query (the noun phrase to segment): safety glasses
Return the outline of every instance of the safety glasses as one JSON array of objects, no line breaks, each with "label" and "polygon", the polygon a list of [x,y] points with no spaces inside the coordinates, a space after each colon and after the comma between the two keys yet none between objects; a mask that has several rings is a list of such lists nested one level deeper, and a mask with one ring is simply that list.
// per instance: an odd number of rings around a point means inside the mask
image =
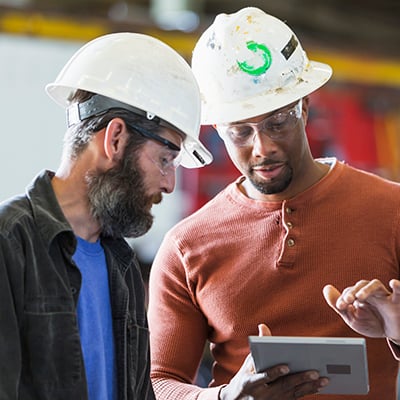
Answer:
[{"label": "safety glasses", "polygon": [[256,123],[252,123],[248,122],[244,123],[224,124],[219,124],[216,126],[217,130],[222,137],[228,139],[235,145],[241,147],[249,146],[253,145],[254,139],[257,132],[265,134],[272,140],[280,140],[285,139],[290,131],[294,128],[301,117],[302,109],[302,100],[300,99],[297,103],[289,108],[278,111],[268,116],[261,121]]}]

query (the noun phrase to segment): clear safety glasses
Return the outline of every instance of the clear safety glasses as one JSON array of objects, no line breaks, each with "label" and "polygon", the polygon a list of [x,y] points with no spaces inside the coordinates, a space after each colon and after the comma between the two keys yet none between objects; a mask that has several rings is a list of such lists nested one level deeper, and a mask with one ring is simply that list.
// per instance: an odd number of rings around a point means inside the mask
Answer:
[{"label": "clear safety glasses", "polygon": [[216,127],[221,136],[228,139],[235,145],[241,147],[249,146],[253,145],[254,139],[257,132],[265,134],[272,140],[280,140],[285,139],[292,128],[294,128],[301,117],[302,111],[302,100],[300,99],[297,103],[289,108],[281,110],[270,115],[258,123],[250,123],[218,124]]},{"label": "clear safety glasses", "polygon": [[157,156],[146,154],[151,161],[157,166],[162,176],[166,176],[169,172],[173,171],[174,172],[181,162],[182,158],[182,153],[181,148],[172,142],[138,125],[134,124],[126,124],[140,134],[145,137],[153,140],[164,146],[158,152]]},{"label": "clear safety glasses", "polygon": [[170,172],[174,172],[179,167],[182,157],[182,152],[177,152],[168,148],[166,145],[159,153],[157,156],[152,156],[147,153],[148,158],[157,166],[162,176],[167,176]]}]

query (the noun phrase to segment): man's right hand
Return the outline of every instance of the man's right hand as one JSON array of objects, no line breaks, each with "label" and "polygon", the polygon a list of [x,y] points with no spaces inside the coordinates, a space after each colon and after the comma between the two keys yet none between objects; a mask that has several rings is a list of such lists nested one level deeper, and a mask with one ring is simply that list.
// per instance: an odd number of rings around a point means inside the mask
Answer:
[{"label": "man's right hand", "polygon": [[[290,371],[287,365],[278,365],[268,369],[260,373],[255,373],[254,363],[251,355],[248,355],[240,369],[232,379],[229,384],[222,388],[220,392],[220,400],[291,400],[315,393],[328,384],[328,379],[320,377],[317,371],[306,371],[288,375]],[[262,324],[259,327],[259,335],[264,337],[272,334],[266,325]]]}]

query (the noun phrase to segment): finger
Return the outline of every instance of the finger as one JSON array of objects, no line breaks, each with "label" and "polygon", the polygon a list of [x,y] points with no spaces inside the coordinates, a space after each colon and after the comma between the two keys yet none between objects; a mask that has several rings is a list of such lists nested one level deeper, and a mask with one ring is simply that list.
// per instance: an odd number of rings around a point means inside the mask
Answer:
[{"label": "finger", "polygon": [[337,312],[336,303],[340,295],[340,292],[332,285],[326,285],[323,289],[323,295],[325,299],[329,306]]},{"label": "finger", "polygon": [[353,306],[342,300],[342,296],[340,292],[332,285],[326,285],[323,289],[323,294],[326,301],[331,308],[347,322],[351,319],[354,312],[355,311]]},{"label": "finger", "polygon": [[380,291],[378,280],[373,281],[363,280],[359,280],[355,285],[348,287],[343,290],[341,295],[337,298],[336,303],[336,307],[339,311],[344,312],[349,312],[351,309],[351,305],[359,305],[363,302],[369,297],[375,293],[378,293],[378,287]]},{"label": "finger", "polygon": [[255,373],[248,376],[247,379],[246,388],[250,389],[260,385],[264,385],[270,382],[270,377],[268,373],[266,372],[262,372],[258,373]]},{"label": "finger", "polygon": [[259,324],[258,327],[259,336],[271,336],[272,334],[270,330],[267,325],[263,324]]},{"label": "finger", "polygon": [[352,304],[357,298],[361,301],[361,300],[362,299],[357,296],[363,293],[368,293],[370,289],[364,289],[373,287],[377,284],[372,282],[374,281],[363,280],[359,280],[355,285],[345,288],[342,293],[341,297],[339,300],[340,303],[342,301],[348,304]]},{"label": "finger", "polygon": [[250,389],[258,386],[268,384],[289,373],[289,368],[285,365],[279,365],[271,368],[266,371],[255,373],[248,375],[246,384],[246,388]]},{"label": "finger", "polygon": [[393,302],[396,303],[400,303],[400,280],[394,279],[392,279],[389,283],[389,285],[391,288],[393,292]]},{"label": "finger", "polygon": [[282,385],[289,388],[293,388],[305,383],[313,382],[317,381],[320,377],[318,371],[314,370],[308,370],[310,371],[305,371],[289,375],[285,377],[281,380]]},{"label": "finger", "polygon": [[290,373],[289,367],[287,365],[281,364],[283,365],[277,365],[273,367],[267,369],[264,373],[265,382],[263,383],[270,383]]},{"label": "finger", "polygon": [[311,382],[309,382],[302,384],[298,385],[295,389],[294,396],[296,398],[300,398],[304,396],[316,393],[318,393],[321,389],[329,384],[329,379],[324,377]]},{"label": "finger", "polygon": [[388,296],[392,293],[388,290],[382,282],[377,279],[373,279],[373,280],[369,282],[364,284],[363,286],[359,286],[357,291],[354,296],[361,302],[365,302],[374,297],[383,297]]}]

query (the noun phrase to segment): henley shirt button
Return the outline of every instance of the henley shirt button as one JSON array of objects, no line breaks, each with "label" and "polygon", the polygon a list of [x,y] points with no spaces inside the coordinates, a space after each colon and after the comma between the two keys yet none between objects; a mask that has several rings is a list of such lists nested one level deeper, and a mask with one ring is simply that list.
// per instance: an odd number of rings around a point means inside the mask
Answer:
[{"label": "henley shirt button", "polygon": [[286,224],[289,229],[291,229],[293,226],[294,225],[290,222],[287,222]]},{"label": "henley shirt button", "polygon": [[295,243],[294,239],[288,239],[287,244],[289,247],[293,247],[295,244]]},{"label": "henley shirt button", "polygon": [[72,294],[73,294],[73,295],[77,293],[77,289],[75,287],[71,287],[70,289]]},{"label": "henley shirt button", "polygon": [[285,207],[287,208],[285,210],[287,214],[291,214],[293,211],[294,210],[289,207]]}]

